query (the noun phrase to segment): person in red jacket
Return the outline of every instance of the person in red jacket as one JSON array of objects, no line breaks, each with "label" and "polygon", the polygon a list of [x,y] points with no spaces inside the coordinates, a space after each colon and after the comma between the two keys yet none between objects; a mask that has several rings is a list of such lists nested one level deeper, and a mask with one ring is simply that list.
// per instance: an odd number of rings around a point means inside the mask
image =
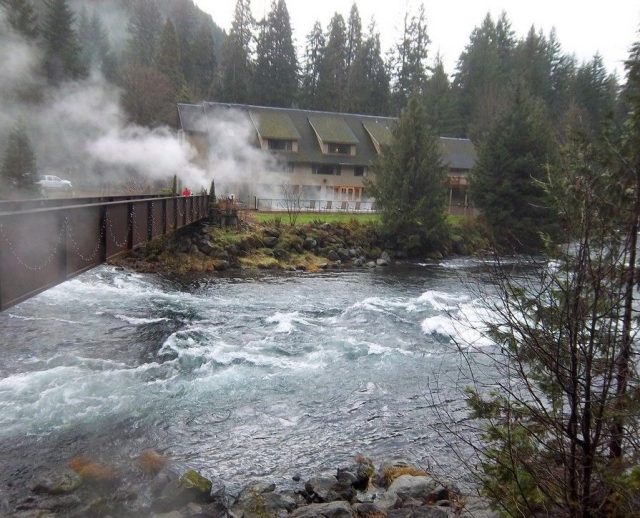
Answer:
[{"label": "person in red jacket", "polygon": [[187,197],[192,195],[192,193],[189,188],[185,186],[182,192],[182,196]]}]

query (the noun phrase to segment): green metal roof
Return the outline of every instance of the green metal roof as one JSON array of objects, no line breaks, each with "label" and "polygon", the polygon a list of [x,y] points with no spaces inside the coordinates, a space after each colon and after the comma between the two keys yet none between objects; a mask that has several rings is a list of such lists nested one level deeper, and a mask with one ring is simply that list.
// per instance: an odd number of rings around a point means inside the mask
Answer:
[{"label": "green metal roof", "polygon": [[260,111],[250,110],[250,115],[255,125],[257,130],[261,137],[269,139],[292,140],[300,140],[300,135],[291,119],[286,113],[274,111]]},{"label": "green metal roof", "polygon": [[[373,142],[373,138],[380,144],[389,143],[395,118],[342,113],[331,113],[297,109],[264,107],[236,104],[205,102],[196,105],[178,104],[182,129],[187,132],[206,131],[209,124],[218,118],[238,120],[246,118],[249,125],[255,126],[259,115],[262,121],[266,113],[266,120],[283,120],[280,116],[287,118],[292,124],[299,137],[298,142],[298,152],[282,152],[282,160],[293,163],[334,164],[354,166],[371,166],[376,162],[378,154]],[[316,130],[311,124],[312,119],[316,124],[318,120],[341,121],[329,125],[341,128],[345,139],[337,142],[356,144],[356,156],[324,154],[318,142]],[[476,159],[476,152],[470,140],[440,137],[443,162],[453,169],[471,169]],[[253,124],[249,120],[249,113],[254,120]],[[256,143],[258,130],[256,127]],[[330,138],[329,142],[336,143]]]},{"label": "green metal roof", "polygon": [[333,116],[329,115],[313,115],[308,117],[309,122],[320,139],[326,143],[358,144],[358,139],[339,113]]},{"label": "green metal roof", "polygon": [[392,140],[392,134],[389,125],[376,121],[366,121],[362,123],[364,127],[369,134],[371,138],[375,140],[378,145],[381,146],[390,144]]}]

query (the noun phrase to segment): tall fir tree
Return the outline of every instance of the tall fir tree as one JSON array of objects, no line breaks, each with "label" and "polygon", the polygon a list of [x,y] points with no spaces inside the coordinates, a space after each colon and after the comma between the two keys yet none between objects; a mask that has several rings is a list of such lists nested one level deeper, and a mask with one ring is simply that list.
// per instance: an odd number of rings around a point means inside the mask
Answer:
[{"label": "tall fir tree", "polygon": [[553,234],[555,223],[543,185],[546,179],[548,165],[553,163],[555,156],[555,148],[549,123],[543,102],[527,94],[525,88],[517,87],[510,102],[504,107],[479,147],[478,157],[471,176],[471,197],[477,207],[481,210],[498,246],[510,251],[535,251],[541,249],[543,241],[542,233]]},{"label": "tall fir tree", "polygon": [[0,178],[3,180],[0,183],[0,192],[5,196],[9,196],[18,193],[33,193],[37,192],[37,187],[35,183],[37,179],[37,171],[36,160],[28,134],[24,125],[20,123],[9,134],[0,172]]},{"label": "tall fir tree", "polygon": [[397,240],[397,245],[412,255],[420,255],[438,250],[447,236],[447,230],[445,210],[446,196],[445,180],[446,176],[446,167],[442,161],[439,140],[429,125],[420,94],[416,92],[411,97],[392,131],[392,143],[383,147],[383,151],[375,170],[375,180],[369,187],[380,208],[384,231],[393,239]]},{"label": "tall fir tree", "polygon": [[346,60],[347,69],[349,69],[351,65],[356,58],[362,43],[362,24],[357,5],[354,3],[351,8],[347,24]]},{"label": "tall fir tree", "polygon": [[376,115],[387,115],[389,110],[390,93],[389,86],[389,79],[384,61],[382,58],[379,34],[376,30],[373,19],[368,30],[369,36],[360,44],[357,52],[349,68],[345,105],[345,110],[349,112]]},{"label": "tall fir tree", "polygon": [[6,14],[8,23],[13,29],[29,39],[34,40],[38,35],[38,28],[37,17],[31,4],[28,0],[0,0],[0,7]]},{"label": "tall fir tree", "polygon": [[601,55],[597,54],[590,61],[582,64],[576,71],[574,87],[574,98],[576,103],[583,111],[592,134],[598,134],[604,121],[614,113],[618,89],[617,81],[614,76],[608,74]]},{"label": "tall fir tree", "polygon": [[255,69],[253,94],[252,98],[254,103],[270,106],[291,107],[297,97],[298,83],[298,66],[296,52],[294,47],[289,14],[284,0],[273,0],[267,19],[262,22],[262,28],[257,45],[257,56]]},{"label": "tall fir tree", "polygon": [[318,84],[321,66],[326,46],[326,40],[320,22],[316,21],[310,33],[307,35],[299,100],[302,107],[309,109],[318,109]]},{"label": "tall fir tree", "polygon": [[397,113],[402,109],[413,92],[419,92],[424,88],[427,77],[427,70],[428,46],[430,42],[427,32],[427,25],[424,4],[421,4],[416,15],[405,14],[402,40],[396,46],[392,64],[393,70],[393,90],[394,106]]},{"label": "tall fir tree", "polygon": [[193,93],[195,99],[204,100],[211,98],[215,90],[215,80],[217,69],[217,64],[213,34],[211,28],[204,23],[197,32],[191,47],[192,79],[189,84],[189,88]]},{"label": "tall fir tree", "polygon": [[178,40],[172,20],[167,19],[164,26],[160,40],[156,62],[157,69],[168,78],[172,87],[172,91],[174,102],[184,102],[190,99],[182,69],[180,58],[180,52]]},{"label": "tall fir tree", "polygon": [[455,84],[458,91],[461,114],[467,125],[467,134],[477,141],[481,141],[508,97],[512,76],[510,72],[515,44],[515,39],[507,14],[503,13],[496,24],[490,14],[486,15],[481,25],[473,30],[468,44],[458,60]]},{"label": "tall fir tree", "polygon": [[345,89],[347,77],[346,70],[346,29],[343,17],[339,13],[335,13],[328,27],[327,41],[319,68],[316,98],[316,103],[319,109],[339,112],[344,110]]},{"label": "tall fir tree", "polygon": [[75,17],[66,0],[45,0],[47,11],[43,24],[42,33],[45,51],[45,68],[49,81],[55,84],[68,79],[76,79],[84,75],[86,71],[82,64],[80,49],[74,27],[75,23]]},{"label": "tall fir tree", "polygon": [[153,65],[162,28],[162,17],[155,0],[135,0],[132,10],[131,16],[128,27],[129,37],[127,48],[127,61],[131,64],[149,66]]},{"label": "tall fir tree", "polygon": [[86,70],[99,70],[107,80],[117,82],[117,62],[114,54],[111,49],[108,34],[97,12],[95,11],[90,17],[84,5],[78,16],[78,38],[81,51],[81,58],[83,66]]},{"label": "tall fir tree", "polygon": [[455,92],[453,90],[448,77],[444,69],[444,65],[441,57],[437,55],[431,76],[427,79],[423,93],[423,101],[425,105],[426,116],[433,130],[440,136],[458,137],[464,134],[464,128],[461,127],[461,123],[458,112]]},{"label": "tall fir tree", "polygon": [[234,13],[231,29],[224,43],[220,71],[220,89],[219,96],[221,101],[237,103],[246,103],[250,101],[253,71],[252,54],[252,45],[254,38],[255,21],[251,12],[250,0],[237,0]]}]

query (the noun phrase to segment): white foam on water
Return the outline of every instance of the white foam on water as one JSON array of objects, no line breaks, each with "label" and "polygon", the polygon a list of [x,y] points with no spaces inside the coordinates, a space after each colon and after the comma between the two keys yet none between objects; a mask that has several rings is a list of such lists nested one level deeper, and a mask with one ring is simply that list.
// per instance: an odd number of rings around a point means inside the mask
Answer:
[{"label": "white foam on water", "polygon": [[301,324],[306,326],[315,325],[300,316],[298,311],[286,313],[278,312],[271,316],[266,318],[265,322],[269,324],[277,324],[273,331],[276,333],[284,333],[289,334],[296,329],[295,324]]},{"label": "white foam on water", "polygon": [[156,323],[169,320],[166,318],[141,318],[124,315],[120,314],[113,315],[118,319],[133,325],[141,325],[145,324]]},{"label": "white foam on water", "polygon": [[449,336],[451,341],[462,347],[480,347],[492,345],[492,341],[487,334],[488,328],[487,324],[495,320],[495,316],[490,311],[481,301],[472,301],[458,304],[455,309],[443,314],[428,317],[422,321],[421,328],[424,334]]},{"label": "white foam on water", "polygon": [[468,296],[463,294],[453,294],[435,290],[429,290],[418,297],[417,302],[429,304],[435,311],[447,311],[456,310],[458,302],[470,300]]}]

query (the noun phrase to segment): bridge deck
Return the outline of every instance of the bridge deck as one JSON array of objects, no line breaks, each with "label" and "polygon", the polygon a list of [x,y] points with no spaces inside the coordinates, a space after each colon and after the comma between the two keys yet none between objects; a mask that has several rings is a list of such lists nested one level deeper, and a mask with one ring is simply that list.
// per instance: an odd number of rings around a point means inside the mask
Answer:
[{"label": "bridge deck", "polygon": [[150,196],[109,200],[102,199],[38,200],[17,205],[18,202],[0,202],[0,311],[8,308],[146,242],[155,237],[175,231],[206,216],[208,196],[202,195],[189,197],[166,197]]}]

